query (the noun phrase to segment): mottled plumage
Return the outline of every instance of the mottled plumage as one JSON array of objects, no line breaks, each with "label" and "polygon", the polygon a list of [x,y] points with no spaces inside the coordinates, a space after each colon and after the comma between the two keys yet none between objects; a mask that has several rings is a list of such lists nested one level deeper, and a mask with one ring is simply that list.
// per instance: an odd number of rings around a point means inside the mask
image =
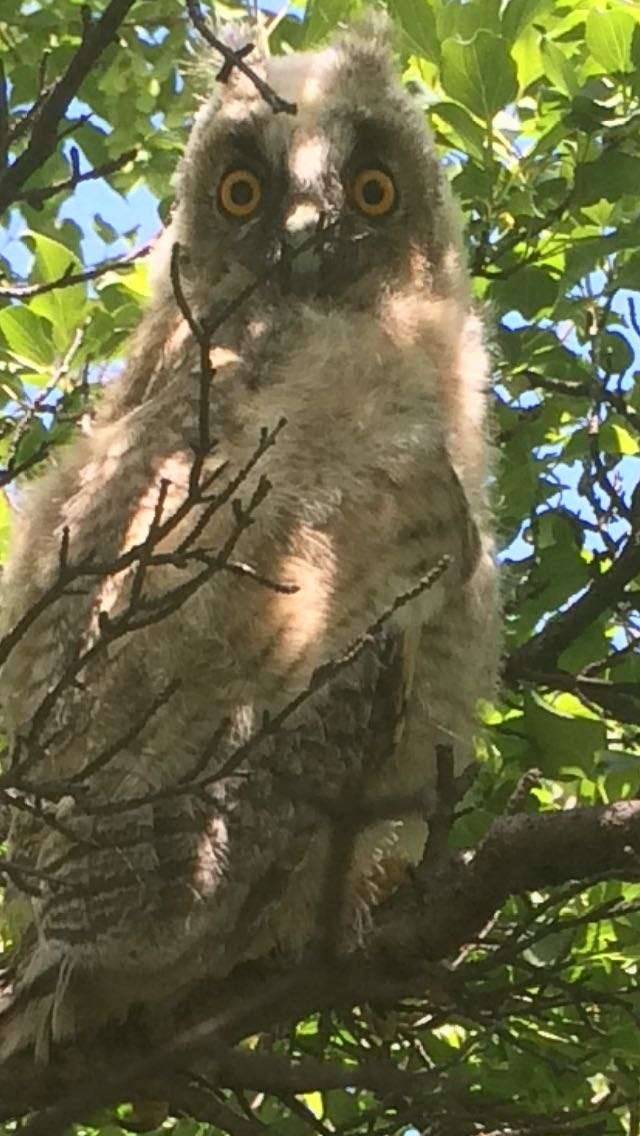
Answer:
[{"label": "mottled plumage", "polygon": [[[177,305],[169,269],[171,247],[180,244],[180,280],[191,313],[212,320],[259,274],[264,282],[213,334],[209,429],[217,444],[205,463],[206,473],[228,462],[211,489],[221,491],[254,452],[263,429],[287,423],[236,493],[246,505],[264,474],[272,485],[234,549],[234,559],[268,579],[298,588],[282,593],[237,572],[215,571],[179,608],[101,649],[49,709],[37,752],[25,744],[43,699],[73,662],[74,651],[98,643],[141,585],[147,612],[204,569],[198,558],[151,564],[142,581],[134,566],[91,578],[44,609],[3,668],[2,700],[17,761],[36,753],[27,782],[68,787],[46,821],[27,808],[15,812],[11,857],[45,874],[40,896],[22,900],[28,926],[17,954],[17,986],[3,1024],[5,1050],[32,1042],[43,1055],[49,1045],[204,975],[225,976],[238,961],[280,949],[291,952],[326,934],[335,885],[325,886],[337,829],[330,804],[434,791],[436,742],[452,743],[458,769],[470,759],[476,698],[492,688],[497,650],[496,608],[486,487],[485,411],[487,370],[480,325],[471,305],[458,217],[421,113],[396,79],[383,28],[369,21],[321,53],[266,60],[263,73],[278,92],[298,103],[298,115],[274,115],[249,80],[234,72],[199,110],[178,176],[176,211],[154,262],[155,295],[133,342],[126,370],[107,392],[89,437],[79,437],[27,495],[6,576],[3,624],[9,629],[55,580],[65,531],[72,565],[88,557],[108,566],[184,502],[199,437],[200,350]],[[198,792],[183,782],[213,775],[233,751],[307,686],[315,669],[341,653],[446,554],[452,559],[440,582],[394,616],[384,634],[234,769]],[[419,856],[425,824],[378,822],[357,835],[346,890],[355,892],[396,840],[394,855]],[[229,501],[209,517],[200,505],[201,531],[189,547],[220,551],[238,520]],[[193,529],[193,510],[154,551],[174,553]],[[136,733],[152,702],[175,679],[181,684]],[[349,899],[341,918],[354,922]]]}]

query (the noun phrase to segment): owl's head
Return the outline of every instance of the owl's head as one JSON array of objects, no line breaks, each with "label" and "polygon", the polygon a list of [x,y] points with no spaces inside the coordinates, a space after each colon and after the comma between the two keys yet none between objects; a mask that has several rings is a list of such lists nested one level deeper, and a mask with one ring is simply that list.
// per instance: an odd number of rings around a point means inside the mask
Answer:
[{"label": "owl's head", "polygon": [[450,292],[459,270],[459,222],[422,113],[396,76],[386,23],[372,17],[322,50],[250,62],[276,92],[297,105],[297,115],[274,114],[250,80],[234,70],[227,83],[220,83],[198,113],[177,180],[177,206],[171,234],[186,254],[186,272],[201,285],[212,287],[223,278],[244,279],[267,272],[269,290],[294,304],[298,298],[360,307],[371,302],[384,288],[413,284],[437,294]]}]

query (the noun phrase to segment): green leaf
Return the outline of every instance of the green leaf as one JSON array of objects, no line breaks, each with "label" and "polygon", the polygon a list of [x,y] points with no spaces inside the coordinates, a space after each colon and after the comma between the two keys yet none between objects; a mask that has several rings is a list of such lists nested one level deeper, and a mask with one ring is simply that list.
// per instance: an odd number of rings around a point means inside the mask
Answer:
[{"label": "green leaf", "polygon": [[0,489],[0,562],[4,561],[9,548],[9,541],[12,519],[12,511],[6,493]]},{"label": "green leaf", "polygon": [[600,347],[603,365],[610,374],[624,374],[632,367],[634,360],[634,352],[626,337],[620,331],[609,329],[602,336],[600,340]]},{"label": "green leaf", "polygon": [[470,3],[461,3],[457,0],[446,0],[435,4],[438,34],[440,41],[451,38],[467,41],[471,40],[479,30],[489,31],[497,35],[501,35],[501,25],[500,16],[501,0],[474,0]]},{"label": "green leaf", "polygon": [[502,13],[501,22],[504,35],[510,42],[514,43],[522,33],[528,31],[536,17],[547,11],[551,6],[552,0],[509,0]]},{"label": "green leaf", "polygon": [[47,326],[35,313],[25,306],[12,306],[0,310],[0,330],[5,338],[13,358],[34,368],[47,367],[53,363],[55,356],[54,346],[48,332]]},{"label": "green leaf", "polygon": [[634,70],[631,53],[633,36],[637,23],[630,13],[620,8],[609,9],[605,11],[594,8],[589,12],[586,22],[586,44],[593,57],[609,72],[620,73]]},{"label": "green leaf", "polygon": [[400,25],[411,46],[412,51],[425,57],[433,62],[438,63],[440,58],[439,41],[434,12],[428,0],[389,0],[388,7],[390,12]]},{"label": "green leaf", "polygon": [[544,40],[541,45],[541,54],[546,74],[552,86],[571,98],[578,93],[580,86],[573,66],[563,51],[552,41]]},{"label": "green leaf", "polygon": [[612,453],[627,456],[634,456],[640,454],[640,444],[637,438],[625,427],[613,422],[605,422],[598,431],[598,440],[600,449],[607,453]]},{"label": "green leaf", "polygon": [[492,286],[491,294],[504,310],[518,310],[526,319],[531,319],[544,309],[552,308],[558,296],[558,282],[542,268],[535,266],[527,266],[508,278],[497,282]]},{"label": "green leaf", "polygon": [[[83,284],[61,287],[33,298],[30,304],[31,310],[51,322],[54,341],[60,351],[66,350],[74,333],[84,318],[86,307],[86,290]],[[29,231],[26,237],[35,254],[36,280],[48,283],[59,280],[68,272],[76,271],[81,267],[74,253],[64,245],[40,232]]]},{"label": "green leaf", "polygon": [[340,22],[349,20],[360,6],[357,0],[309,0],[305,9],[304,28],[304,47],[310,47],[322,41],[336,26]]},{"label": "green leaf", "polygon": [[524,697],[524,724],[528,735],[536,750],[535,759],[548,777],[557,774],[567,767],[576,765],[587,774],[594,768],[594,757],[597,751],[606,748],[606,728],[604,722],[589,715],[580,701],[569,695],[570,701],[563,695],[546,699],[534,692]]},{"label": "green leaf", "polygon": [[495,114],[516,98],[517,94],[516,66],[511,56],[505,39],[482,29],[468,42],[452,38],[445,40],[442,46],[442,84],[449,97],[460,103],[477,116],[487,122],[491,121]]},{"label": "green leaf", "polygon": [[485,133],[479,125],[463,107],[456,103],[448,102],[439,102],[429,108],[429,114],[443,120],[448,126],[452,127],[455,133],[450,139],[451,145],[462,150],[482,163],[485,159]]},{"label": "green leaf", "polygon": [[58,279],[64,275],[67,270],[78,266],[76,257],[68,248],[59,242],[41,233],[30,230],[25,235],[34,248],[35,257],[40,279],[45,282],[50,282]]},{"label": "green leaf", "polygon": [[151,294],[148,265],[141,261],[137,261],[124,271],[119,272],[113,271],[106,273],[100,280],[99,286],[102,292],[111,286],[115,286],[120,290],[131,293],[143,299],[148,299]]},{"label": "green leaf", "polygon": [[18,465],[29,460],[36,455],[40,458],[46,456],[47,448],[51,438],[39,417],[34,417],[20,441],[16,453],[16,461]]},{"label": "green leaf", "polygon": [[602,198],[614,202],[627,193],[634,193],[640,182],[640,158],[621,151],[608,151],[602,153],[596,160],[579,165],[576,170],[574,192],[574,201],[579,204],[589,204],[597,202]]},{"label": "green leaf", "polygon": [[640,280],[640,250],[627,257],[622,264],[618,261],[616,277],[616,282],[619,288],[623,288],[636,289]]},{"label": "green leaf", "polygon": [[[582,237],[579,229],[575,232],[566,256],[566,265],[563,283],[565,288],[569,287],[588,272],[596,268],[618,251],[636,249],[640,240],[640,221],[635,220],[628,224],[619,226],[616,232],[596,237]],[[631,275],[627,286],[635,287],[640,277]],[[628,270],[626,265],[621,270],[620,277]],[[624,286],[623,279],[619,279],[620,286]],[[629,264],[634,260],[632,256],[627,263]]]},{"label": "green leaf", "polygon": [[317,1092],[311,1092],[301,1095],[300,1098],[307,1107],[317,1119],[321,1119],[324,1114],[323,1093]]},{"label": "green leaf", "polygon": [[523,957],[538,967],[543,967],[556,962],[566,954],[567,949],[571,942],[574,934],[573,930],[562,930],[552,933],[537,941],[523,952]]},{"label": "green leaf", "polygon": [[519,35],[511,50],[512,56],[516,64],[520,91],[523,92],[545,72],[540,48],[541,36],[533,26],[527,26]]},{"label": "green leaf", "polygon": [[97,212],[94,216],[94,224],[97,232],[100,237],[105,243],[109,244],[117,240],[120,235],[111,223],[106,220]]}]

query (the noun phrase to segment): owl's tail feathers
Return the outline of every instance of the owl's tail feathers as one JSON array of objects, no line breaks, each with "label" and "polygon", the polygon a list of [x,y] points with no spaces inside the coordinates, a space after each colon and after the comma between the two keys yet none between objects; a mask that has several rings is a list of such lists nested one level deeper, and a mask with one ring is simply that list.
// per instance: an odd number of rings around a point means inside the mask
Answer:
[{"label": "owl's tail feathers", "polygon": [[43,959],[42,954],[38,949],[25,972],[15,983],[9,975],[6,982],[0,979],[0,1062],[25,1049],[32,1049],[37,1062],[44,1064],[49,1062],[52,1043],[73,1037],[77,1032],[72,999],[67,996],[73,971],[73,960],[68,957],[57,957],[61,952],[48,951],[48,960]]}]

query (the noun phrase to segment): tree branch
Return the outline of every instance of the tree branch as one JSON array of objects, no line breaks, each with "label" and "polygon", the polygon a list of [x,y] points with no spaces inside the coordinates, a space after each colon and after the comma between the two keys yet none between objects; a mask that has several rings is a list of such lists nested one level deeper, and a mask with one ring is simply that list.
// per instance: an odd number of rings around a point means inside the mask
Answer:
[{"label": "tree branch", "polygon": [[265,974],[264,964],[245,965],[223,982],[201,983],[189,991],[166,1018],[166,1042],[154,1045],[152,1057],[138,1027],[135,1038],[127,1027],[111,1028],[78,1044],[56,1048],[49,1067],[35,1069],[31,1056],[23,1052],[0,1067],[1,1116],[14,1117],[39,1108],[27,1130],[32,1136],[59,1131],[63,1125],[112,1100],[124,1099],[132,1087],[153,1094],[187,1063],[205,1062],[217,1088],[278,1090],[296,1092],[348,1085],[397,1092],[431,1084],[430,1078],[367,1062],[346,1068],[305,1061],[287,1061],[229,1048],[247,1035],[296,1021],[322,1009],[343,1009],[368,1002],[392,1006],[402,999],[428,996],[434,1005],[450,1005],[462,988],[463,975],[436,966],[476,938],[492,915],[511,896],[573,880],[605,875],[637,879],[640,848],[640,799],[603,807],[534,815],[519,813],[498,818],[475,850],[455,854],[409,883],[379,910],[368,946],[341,960],[321,961],[313,949],[295,966]]},{"label": "tree branch", "polygon": [[506,663],[505,674],[508,680],[526,679],[532,671],[553,671],[561,654],[568,647],[598,618],[623,598],[624,590],[640,572],[640,485],[634,492],[631,508],[632,529],[623,550],[611,567],[594,581],[583,595],[568,608],[551,617],[543,629],[512,653]]},{"label": "tree branch", "polygon": [[107,177],[121,169],[137,156],[138,151],[136,147],[125,152],[118,157],[110,160],[97,167],[93,167],[81,173],[78,168],[72,168],[71,176],[51,185],[25,191],[16,195],[14,201],[22,201],[36,209],[40,209],[45,201],[62,192],[74,190],[78,185],[82,183]]},{"label": "tree branch", "polygon": [[55,150],[58,143],[58,125],[64,117],[71,101],[77,94],[83,81],[112,42],[119,26],[134,4],[136,0],[111,0],[106,9],[95,23],[86,24],[82,40],[64,73],[52,88],[43,102],[33,122],[29,140],[25,149],[0,176],[0,215],[15,201],[22,188],[36,171],[40,169]]},{"label": "tree branch", "polygon": [[83,283],[97,279],[111,271],[119,271],[127,268],[136,261],[148,255],[151,248],[150,242],[118,258],[114,258],[80,271],[74,272],[72,265],[60,276],[53,280],[29,285],[20,285],[0,286],[0,298],[28,300],[33,297],[45,294],[49,292]]}]

